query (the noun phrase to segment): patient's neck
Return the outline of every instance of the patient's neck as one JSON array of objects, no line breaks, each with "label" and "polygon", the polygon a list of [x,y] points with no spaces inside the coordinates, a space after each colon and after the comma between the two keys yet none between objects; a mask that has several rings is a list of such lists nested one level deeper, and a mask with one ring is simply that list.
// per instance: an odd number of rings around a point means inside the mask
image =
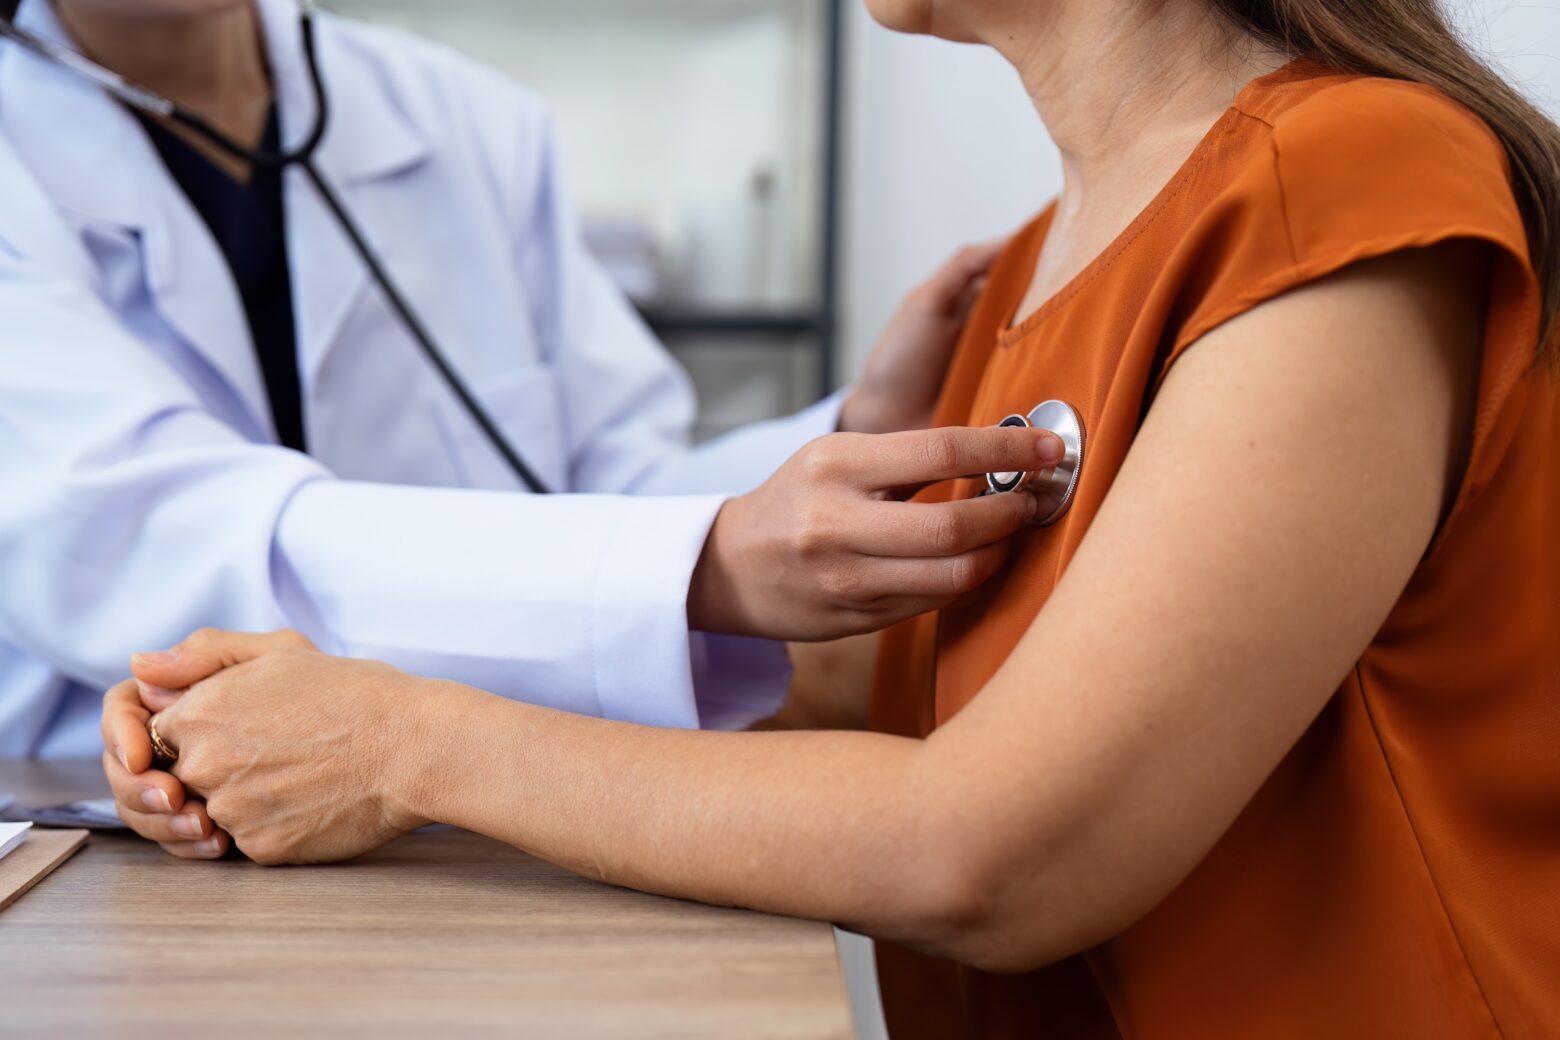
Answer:
[{"label": "patient's neck", "polygon": [[1160,4],[1132,0],[1074,0],[1070,2],[1012,5],[1012,23],[989,28],[990,41],[1018,70],[1026,90],[1062,154],[1068,174],[1090,181],[1118,173],[1121,158],[1152,149],[1157,142],[1185,131],[1188,126],[1208,125],[1227,108],[1245,82],[1281,66],[1287,59],[1217,21],[1205,0],[1166,0]]},{"label": "patient's neck", "polygon": [[999,24],[979,26],[980,37],[1012,62],[1061,156],[1065,184],[1027,306],[1040,302],[1075,274],[1143,208],[1250,80],[1282,66],[1288,58],[1218,23],[1205,0],[1057,0],[1051,3],[1012,3]]},{"label": "patient's neck", "polygon": [[[198,113],[215,127],[248,146],[258,143],[263,132],[272,96],[258,17],[250,3],[242,3],[220,10],[186,14],[157,15],[105,9],[104,5],[68,0],[54,0],[59,19],[84,54],[131,81]],[[223,164],[233,172],[234,164],[228,159]]]}]

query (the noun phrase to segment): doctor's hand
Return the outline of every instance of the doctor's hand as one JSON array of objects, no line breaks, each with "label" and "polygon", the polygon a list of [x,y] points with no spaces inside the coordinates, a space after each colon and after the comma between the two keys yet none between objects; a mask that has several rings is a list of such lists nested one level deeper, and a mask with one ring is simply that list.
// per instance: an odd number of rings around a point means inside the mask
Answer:
[{"label": "doctor's hand", "polygon": [[890,320],[842,408],[839,427],[845,432],[882,433],[928,428],[952,355],[974,303],[985,283],[985,274],[1005,243],[997,242],[965,248],[907,296]]},{"label": "doctor's hand", "polygon": [[1003,494],[938,503],[905,501],[920,487],[946,479],[991,471],[1039,470],[1054,465],[1064,454],[1060,440],[1047,431],[1011,427],[949,428],[882,435],[834,434],[809,443],[757,490],[728,502],[717,516],[689,586],[689,625],[699,630],[794,641],[821,641],[876,630],[944,605],[982,584],[1006,559],[1009,537],[1034,515],[1036,502],[1028,493]]}]

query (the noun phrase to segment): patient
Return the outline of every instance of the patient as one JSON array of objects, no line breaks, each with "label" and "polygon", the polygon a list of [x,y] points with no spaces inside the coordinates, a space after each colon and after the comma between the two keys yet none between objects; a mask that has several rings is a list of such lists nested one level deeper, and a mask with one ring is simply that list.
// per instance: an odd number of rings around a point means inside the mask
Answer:
[{"label": "patient", "polygon": [[[941,424],[989,424],[1054,397],[1078,408],[1088,435],[1077,499],[1058,523],[1018,534],[1006,569],[974,595],[883,634],[870,695],[871,731],[683,733],[572,716],[314,651],[298,637],[204,633],[171,653],[145,655],[108,699],[104,737],[129,763],[109,767],[128,820],[152,838],[168,834],[141,794],[203,795],[195,826],[264,863],[313,863],[355,856],[431,820],[480,831],[602,880],[670,895],[829,920],[875,936],[891,1032],[897,1037],[1560,1036],[1560,892],[1553,875],[1560,838],[1560,424],[1551,323],[1560,299],[1560,133],[1453,41],[1430,0],[871,0],[872,13],[891,27],[991,45],[1009,59],[1064,157],[1063,196],[1009,242],[970,321],[940,403]],[[867,718],[860,643],[802,663],[791,719]],[[150,713],[177,762],[150,770]],[[944,499],[978,493],[966,479],[923,492]]]}]

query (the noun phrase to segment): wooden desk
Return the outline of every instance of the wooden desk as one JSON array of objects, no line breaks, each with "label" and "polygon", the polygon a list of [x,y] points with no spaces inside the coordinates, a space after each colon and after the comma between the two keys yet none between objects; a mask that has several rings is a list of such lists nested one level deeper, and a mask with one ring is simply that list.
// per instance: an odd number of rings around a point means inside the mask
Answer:
[{"label": "wooden desk", "polygon": [[[834,1038],[851,1036],[850,1016],[831,931],[827,925],[681,902],[599,885],[479,836],[447,829],[419,832],[348,865],[267,870],[237,858],[215,863],[182,863],[127,835],[101,835],[0,916],[0,1036],[301,1037],[321,1035],[696,1038]],[[96,764],[0,763],[0,793],[16,793],[24,802],[101,796],[105,789]]]}]

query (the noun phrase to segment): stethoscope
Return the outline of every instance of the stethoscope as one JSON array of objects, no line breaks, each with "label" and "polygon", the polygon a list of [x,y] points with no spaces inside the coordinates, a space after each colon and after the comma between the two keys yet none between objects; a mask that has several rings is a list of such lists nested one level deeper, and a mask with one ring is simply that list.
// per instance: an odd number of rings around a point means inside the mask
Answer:
[{"label": "stethoscope", "polygon": [[1062,459],[1051,468],[1037,471],[990,472],[986,474],[987,487],[981,495],[1009,493],[1025,490],[1036,496],[1039,504],[1031,525],[1043,527],[1056,523],[1067,511],[1072,503],[1082,469],[1085,444],[1085,430],[1081,415],[1071,405],[1059,400],[1048,400],[1037,405],[1027,414],[1012,414],[1003,419],[997,426],[1045,429],[1053,433],[1062,441],[1064,452]]},{"label": "stethoscope", "polygon": [[67,47],[17,27],[10,17],[0,17],[0,34],[41,58],[83,77],[134,108],[184,126],[231,156],[256,166],[270,168],[299,167],[311,181],[402,324],[513,473],[534,493],[545,494],[549,491],[506,438],[458,374],[385,269],[358,226],[313,161],[328,126],[328,103],[317,59],[314,28],[315,0],[299,0],[301,36],[315,107],[314,125],[304,141],[294,149],[275,152],[246,148],[206,122],[202,117],[151,91],[134,84]]}]

